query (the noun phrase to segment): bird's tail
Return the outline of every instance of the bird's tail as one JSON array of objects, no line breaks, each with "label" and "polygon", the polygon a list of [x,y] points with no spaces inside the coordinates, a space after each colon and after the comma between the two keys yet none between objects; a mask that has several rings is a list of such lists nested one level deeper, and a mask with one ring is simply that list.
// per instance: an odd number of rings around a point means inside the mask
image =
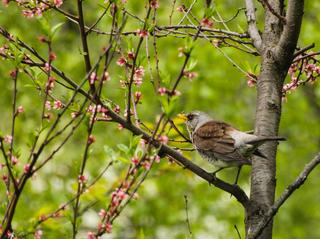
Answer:
[{"label": "bird's tail", "polygon": [[285,141],[286,139],[286,138],[279,136],[259,136],[259,137],[250,141],[246,142],[246,144],[260,145],[266,142],[271,141]]}]

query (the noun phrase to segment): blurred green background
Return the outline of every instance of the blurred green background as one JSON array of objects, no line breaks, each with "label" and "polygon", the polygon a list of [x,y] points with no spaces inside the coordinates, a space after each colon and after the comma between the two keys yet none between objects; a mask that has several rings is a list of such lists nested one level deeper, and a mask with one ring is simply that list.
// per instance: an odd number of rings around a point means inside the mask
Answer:
[{"label": "blurred green background", "polygon": [[[114,223],[112,234],[106,234],[102,238],[215,238],[238,238],[235,224],[244,238],[244,211],[236,199],[203,181],[198,177],[163,158],[159,164],[155,165],[147,179],[138,191],[139,198],[131,203]],[[198,62],[194,69],[199,76],[191,82],[184,78],[178,88],[182,95],[178,98],[177,111],[188,111],[196,109],[208,112],[216,118],[225,120],[242,130],[251,130],[254,125],[256,90],[247,86],[245,75],[235,67],[207,40],[198,40],[192,53],[192,61]],[[29,182],[19,202],[13,225],[19,231],[29,230],[40,215],[51,212],[72,197],[76,190],[77,178],[86,140],[86,128],[84,124],[52,161]],[[304,87],[308,87],[315,93],[316,101],[320,103],[320,91],[319,82],[311,86],[303,86],[288,95],[284,103],[280,130],[279,134],[285,136],[288,140],[280,144],[277,161],[277,197],[296,177],[308,161],[320,150],[320,113],[309,103]],[[43,21],[53,26],[61,22],[64,23],[53,40],[53,49],[58,59],[53,63],[76,82],[80,82],[85,73],[78,28],[62,15],[52,11],[45,13],[42,18],[27,19],[21,15],[21,10],[12,1],[8,7],[0,6],[0,25],[40,52],[43,56],[47,56],[47,48],[37,40],[40,35],[44,35]],[[319,182],[319,169],[315,169],[303,187],[296,192],[280,210],[275,219],[274,228],[274,238],[285,239],[320,239]],[[17,118],[15,145],[15,151],[20,154],[18,167],[22,169],[30,148],[30,143],[39,124],[42,95],[37,91],[29,78],[22,73],[18,81],[18,105],[23,105],[25,112]],[[118,160],[96,185],[82,197],[81,209],[90,206],[83,214],[78,238],[86,238],[87,231],[94,231],[99,219],[97,213],[108,205],[110,198],[110,190],[115,189],[124,176],[127,164]],[[94,131],[97,141],[91,149],[89,161],[86,172],[90,179],[94,178],[115,155],[106,154],[105,145],[118,152],[117,144],[128,144],[131,134],[125,130],[119,131],[116,124],[100,122],[96,124]],[[185,39],[169,36],[157,39],[159,63],[161,74],[173,80],[177,78],[184,59],[178,57],[178,48],[184,46]],[[11,121],[12,81],[8,73],[14,66],[12,62],[2,59],[0,63],[0,130],[4,136],[11,133]],[[150,125],[154,123],[161,111],[161,107],[150,83],[150,74],[146,57],[146,48],[144,42],[139,59],[147,72],[140,90],[143,94],[142,103],[138,108],[140,119]],[[299,44],[301,48],[315,42],[315,52],[319,49],[320,40],[319,21],[320,2],[307,0]],[[103,95],[119,105],[123,109],[125,105],[124,90],[120,88],[120,81],[124,76],[124,70],[115,64],[119,54],[108,69],[112,79],[104,85]],[[61,218],[49,220],[41,225],[44,234],[42,238],[71,238],[71,210],[66,210]],[[255,73],[259,73],[259,57],[246,54],[232,48],[220,48],[243,69]],[[225,19],[230,19],[238,9],[245,6],[244,1],[229,1],[216,2],[214,17],[218,13]],[[84,1],[85,19],[88,25],[92,24],[103,11],[104,1]],[[89,38],[92,63],[97,58],[109,37],[92,33]],[[172,8],[172,1],[160,1],[157,17],[157,25],[169,25],[169,14]],[[142,18],[146,15],[143,1],[129,0],[125,6],[127,10]],[[227,24],[231,31],[245,32],[246,27],[245,13],[241,11],[236,19]],[[245,166],[240,177],[240,185],[249,194],[250,168]],[[138,38],[134,36],[121,38],[121,46],[125,52],[136,46]],[[213,167],[205,162],[195,153],[185,153],[186,156],[209,171],[213,171]],[[219,177],[229,182],[233,182],[237,169],[228,169],[219,173]],[[204,1],[197,1],[192,12],[200,20],[204,14]],[[143,26],[133,18],[129,18],[124,31],[134,31]],[[58,85],[53,94],[62,100],[70,96],[70,92]],[[76,15],[76,1],[66,1],[61,8]],[[106,31],[110,30],[111,17],[109,12],[106,18],[96,26]],[[192,235],[189,234],[186,221],[185,194],[188,199],[188,211]],[[151,37],[148,43],[150,50],[153,76],[155,64]],[[5,187],[2,181],[0,187],[0,203],[5,202]],[[173,14],[173,24],[177,24],[183,15],[175,10]],[[181,4],[190,5],[193,1],[177,1],[174,9]],[[36,70],[39,74],[39,82],[45,83],[45,75]],[[259,22],[263,20],[262,10],[258,6]],[[214,28],[224,29],[223,24],[215,23]],[[3,217],[4,209],[2,203],[0,214]],[[0,46],[6,43],[0,36]],[[2,168],[0,175],[5,173]]]}]

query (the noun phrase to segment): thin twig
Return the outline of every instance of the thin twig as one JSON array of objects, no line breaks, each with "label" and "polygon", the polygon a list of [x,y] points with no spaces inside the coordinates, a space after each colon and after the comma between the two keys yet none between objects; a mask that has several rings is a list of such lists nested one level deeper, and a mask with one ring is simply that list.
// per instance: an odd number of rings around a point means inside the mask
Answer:
[{"label": "thin twig", "polygon": [[187,195],[184,195],[185,202],[185,206],[186,220],[187,227],[189,232],[190,236],[192,236],[192,232],[189,218],[188,207],[188,199]]}]

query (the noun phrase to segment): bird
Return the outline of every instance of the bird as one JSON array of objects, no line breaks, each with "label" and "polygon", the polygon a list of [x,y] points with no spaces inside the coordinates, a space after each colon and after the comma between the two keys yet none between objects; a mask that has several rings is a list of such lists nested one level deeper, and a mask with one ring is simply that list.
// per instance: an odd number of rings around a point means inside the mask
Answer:
[{"label": "bird", "polygon": [[202,158],[206,159],[210,163],[219,168],[219,169],[213,172],[213,175],[225,168],[232,167],[238,167],[237,177],[236,175],[235,185],[237,183],[241,168],[244,165],[252,165],[252,156],[258,156],[267,159],[267,157],[259,150],[259,146],[270,141],[280,141],[287,140],[283,137],[277,136],[260,136],[244,132],[237,129],[225,122],[216,120],[209,116],[207,113],[199,111],[193,111],[186,114],[182,113],[177,116],[184,120],[192,143],[195,148]]}]

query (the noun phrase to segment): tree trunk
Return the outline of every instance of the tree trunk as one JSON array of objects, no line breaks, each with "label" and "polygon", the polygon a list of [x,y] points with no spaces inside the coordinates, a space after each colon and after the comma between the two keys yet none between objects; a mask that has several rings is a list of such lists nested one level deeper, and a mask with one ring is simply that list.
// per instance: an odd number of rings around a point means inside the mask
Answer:
[{"label": "tree trunk", "polygon": [[[262,38],[261,55],[261,69],[257,84],[257,102],[256,111],[255,134],[266,136],[274,136],[278,134],[281,115],[282,91],[283,83],[290,65],[292,61],[300,30],[303,11],[303,1],[297,0],[289,0],[288,5],[285,22],[273,13],[265,6],[265,22],[264,33]],[[277,142],[269,142],[260,147],[262,152],[268,159],[257,157],[254,158],[252,163],[251,184],[251,191],[250,195],[251,205],[246,212],[246,237],[251,239],[254,232],[262,217],[273,204],[274,202],[276,182],[276,162]],[[283,11],[283,1],[279,0],[267,0],[272,8],[278,15],[282,15]],[[259,237],[259,239],[271,239],[273,223],[272,220]]]}]

